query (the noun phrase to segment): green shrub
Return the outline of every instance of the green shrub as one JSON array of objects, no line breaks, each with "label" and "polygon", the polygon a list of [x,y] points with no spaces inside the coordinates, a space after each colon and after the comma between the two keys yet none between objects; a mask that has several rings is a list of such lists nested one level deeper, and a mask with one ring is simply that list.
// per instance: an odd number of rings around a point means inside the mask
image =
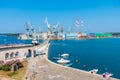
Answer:
[{"label": "green shrub", "polygon": [[[3,64],[5,65],[0,64],[0,70],[6,71],[10,71],[11,69],[11,65],[9,64]],[[20,62],[15,63],[17,64],[18,68],[18,69],[23,67],[23,64]],[[9,63],[9,62],[8,61],[8,63]]]},{"label": "green shrub", "polygon": [[18,69],[23,67],[23,64],[21,63],[17,63]]},{"label": "green shrub", "polygon": [[3,65],[0,64],[0,70],[2,70]]},{"label": "green shrub", "polygon": [[7,75],[11,77],[17,75],[18,74],[17,70],[16,72],[10,73]]},{"label": "green shrub", "polygon": [[2,68],[3,71],[5,69],[5,65],[3,65]]},{"label": "green shrub", "polygon": [[2,68],[3,71],[10,71],[11,70],[11,66],[9,65],[3,65]]},{"label": "green shrub", "polygon": [[5,66],[4,71],[10,71],[11,69],[11,67],[6,67]]}]

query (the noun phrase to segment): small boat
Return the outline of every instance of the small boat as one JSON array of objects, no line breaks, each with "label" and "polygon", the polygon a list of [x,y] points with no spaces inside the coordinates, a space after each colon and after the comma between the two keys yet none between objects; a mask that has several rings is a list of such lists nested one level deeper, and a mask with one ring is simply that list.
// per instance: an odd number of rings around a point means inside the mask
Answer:
[{"label": "small boat", "polygon": [[57,62],[61,64],[71,63],[70,62],[70,60],[66,60],[62,58],[57,61]]},{"label": "small boat", "polygon": [[98,71],[98,69],[95,69],[88,71],[92,74],[96,74]]},{"label": "small boat", "polygon": [[70,64],[63,64],[63,66],[65,66],[69,67],[73,65],[73,63],[68,63]]},{"label": "small boat", "polygon": [[37,39],[33,39],[32,42],[32,44],[37,45],[39,44],[39,41]]},{"label": "small boat", "polygon": [[102,74],[103,78],[108,78],[112,76],[114,74],[106,72]]},{"label": "small boat", "polygon": [[57,57],[53,57],[53,60],[59,60],[61,58]]},{"label": "small boat", "polygon": [[69,54],[67,53],[65,53],[60,56],[62,57],[69,57]]}]

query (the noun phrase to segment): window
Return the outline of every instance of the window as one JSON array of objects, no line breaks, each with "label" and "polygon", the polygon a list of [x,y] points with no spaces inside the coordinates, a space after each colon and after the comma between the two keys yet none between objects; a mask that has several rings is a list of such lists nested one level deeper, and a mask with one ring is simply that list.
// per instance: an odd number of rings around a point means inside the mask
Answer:
[{"label": "window", "polygon": [[9,53],[6,53],[5,55],[5,59],[8,59],[9,57]]},{"label": "window", "polygon": [[10,55],[10,59],[12,59],[14,57],[14,53],[13,51]]},{"label": "window", "polygon": [[18,57],[19,56],[19,52],[16,52],[15,55],[15,57]]}]

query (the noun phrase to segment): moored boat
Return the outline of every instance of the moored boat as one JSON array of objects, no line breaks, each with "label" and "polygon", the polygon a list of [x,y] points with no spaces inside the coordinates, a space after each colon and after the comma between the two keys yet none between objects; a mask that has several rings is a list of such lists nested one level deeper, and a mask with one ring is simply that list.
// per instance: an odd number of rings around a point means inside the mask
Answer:
[{"label": "moored boat", "polygon": [[57,62],[61,64],[71,63],[70,62],[70,60],[67,60],[62,58],[57,61]]},{"label": "moored boat", "polygon": [[53,57],[53,60],[59,60],[61,58],[57,57]]},{"label": "moored boat", "polygon": [[37,45],[39,44],[39,41],[37,39],[33,39],[32,42],[32,44]]},{"label": "moored boat", "polygon": [[71,67],[73,64],[74,63],[70,63],[66,64],[63,64],[63,66]]},{"label": "moored boat", "polygon": [[69,57],[69,54],[67,53],[65,53],[60,56],[62,57]]}]

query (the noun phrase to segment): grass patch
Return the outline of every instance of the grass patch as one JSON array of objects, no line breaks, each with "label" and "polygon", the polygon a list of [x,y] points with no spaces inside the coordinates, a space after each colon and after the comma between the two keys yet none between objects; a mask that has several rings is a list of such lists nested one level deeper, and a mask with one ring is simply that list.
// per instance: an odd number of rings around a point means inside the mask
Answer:
[{"label": "grass patch", "polygon": [[22,79],[24,76],[26,72],[27,62],[22,62],[22,63],[24,67],[20,68],[18,71],[14,72],[10,71],[6,72],[4,71],[0,71],[0,75],[3,77],[14,78],[12,79],[18,80],[22,80]]},{"label": "grass patch", "polygon": [[14,76],[18,74],[18,71],[10,73],[7,75],[10,77]]},{"label": "grass patch", "polygon": [[22,80],[22,79],[24,76],[26,72],[27,62],[24,62],[22,63],[24,67],[21,68],[17,71],[10,74],[9,73],[9,77],[13,78],[17,80]]}]

